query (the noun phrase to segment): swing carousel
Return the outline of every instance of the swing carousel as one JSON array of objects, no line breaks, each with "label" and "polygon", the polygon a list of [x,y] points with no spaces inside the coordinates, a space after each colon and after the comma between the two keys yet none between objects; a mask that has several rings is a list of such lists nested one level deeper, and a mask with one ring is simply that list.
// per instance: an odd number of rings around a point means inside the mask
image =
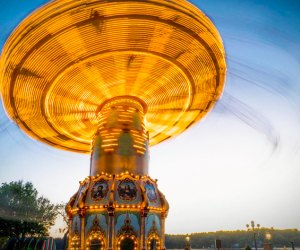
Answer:
[{"label": "swing carousel", "polygon": [[[78,191],[72,196],[66,208],[69,218],[69,249],[164,249],[165,220],[169,207],[164,195],[159,191],[156,180],[148,176],[149,147],[176,136],[204,117],[212,108],[223,92],[226,68],[224,48],[217,30],[208,18],[197,8],[185,0],[56,0],[44,5],[21,22],[8,39],[3,49],[0,62],[0,74],[2,101],[8,116],[30,137],[60,149],[91,155],[90,173],[80,184]],[[164,169],[172,166],[160,166]]]}]

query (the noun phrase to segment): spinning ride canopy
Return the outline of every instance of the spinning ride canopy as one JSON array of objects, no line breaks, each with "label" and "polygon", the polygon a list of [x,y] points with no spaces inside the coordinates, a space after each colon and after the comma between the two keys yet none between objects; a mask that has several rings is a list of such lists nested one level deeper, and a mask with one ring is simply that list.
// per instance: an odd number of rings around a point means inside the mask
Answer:
[{"label": "spinning ride canopy", "polygon": [[215,27],[203,13],[185,0],[168,1],[160,0],[56,0],[42,7],[24,20],[9,37],[2,52],[0,64],[0,78],[3,103],[8,115],[31,137],[59,148],[80,152],[90,152],[92,139],[97,129],[97,113],[101,105],[109,99],[119,96],[136,96],[147,105],[146,124],[151,146],[180,133],[199,120],[210,110],[223,91],[226,67],[224,50],[221,39]]}]

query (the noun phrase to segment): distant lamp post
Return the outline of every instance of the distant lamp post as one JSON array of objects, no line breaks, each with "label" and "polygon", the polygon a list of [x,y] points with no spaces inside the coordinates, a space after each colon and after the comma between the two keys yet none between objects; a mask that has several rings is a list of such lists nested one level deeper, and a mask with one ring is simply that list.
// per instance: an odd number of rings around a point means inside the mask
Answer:
[{"label": "distant lamp post", "polygon": [[220,239],[216,239],[215,242],[215,248],[219,250],[221,249],[221,240]]},{"label": "distant lamp post", "polygon": [[292,249],[293,250],[295,250],[294,241],[289,242],[291,243]]},{"label": "distant lamp post", "polygon": [[266,232],[265,236],[264,249],[265,250],[273,250],[273,247],[271,241],[272,236],[271,233],[267,232]]},{"label": "distant lamp post", "polygon": [[270,241],[272,237],[271,233],[267,232],[266,231],[265,238],[268,243],[269,241],[270,243]]},{"label": "distant lamp post", "polygon": [[248,231],[252,231],[253,232],[253,236],[254,240],[255,248],[257,250],[256,233],[257,235],[260,228],[260,224],[257,224],[255,228],[255,222],[253,221],[251,221],[251,226],[248,225],[250,224],[246,224],[247,229]]},{"label": "distant lamp post", "polygon": [[184,250],[190,250],[191,249],[190,242],[190,238],[187,233],[187,236],[185,238],[185,246]]}]

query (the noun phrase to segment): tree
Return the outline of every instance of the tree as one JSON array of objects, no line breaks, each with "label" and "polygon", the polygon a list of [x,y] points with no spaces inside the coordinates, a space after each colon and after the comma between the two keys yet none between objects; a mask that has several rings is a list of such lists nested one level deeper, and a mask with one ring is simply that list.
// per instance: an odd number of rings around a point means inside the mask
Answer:
[{"label": "tree", "polygon": [[[238,248],[240,249],[244,247],[248,249],[253,245],[253,233],[245,230],[236,230],[234,231],[220,231],[214,232],[192,233],[190,236],[190,241],[192,249],[209,248],[214,248],[215,239],[220,239],[222,242],[222,247],[230,249]],[[272,237],[271,241],[274,247],[278,248],[282,248],[285,246],[290,246],[291,242],[293,242],[295,247],[300,246],[300,231],[296,229],[282,229],[266,228],[262,227],[259,231],[259,235],[257,235],[257,239],[258,247],[262,248],[265,241],[265,237],[266,233],[271,233]],[[185,234],[171,235],[166,234],[165,243],[167,249],[184,249]]]},{"label": "tree", "polygon": [[38,197],[38,191],[36,190],[31,182],[25,182],[21,181],[6,183],[2,183],[0,190],[0,236],[8,236],[20,238],[31,236],[47,236],[49,227],[53,225],[58,212],[59,206],[51,203],[48,199],[42,196]]},{"label": "tree", "polygon": [[58,204],[57,207],[58,208],[57,210],[58,214],[63,220],[65,224],[65,226],[64,228],[60,228],[59,231],[60,233],[64,233],[62,248],[63,249],[67,249],[68,240],[69,234],[69,220],[68,216],[66,212],[66,204],[64,203],[60,203],[62,204]]}]

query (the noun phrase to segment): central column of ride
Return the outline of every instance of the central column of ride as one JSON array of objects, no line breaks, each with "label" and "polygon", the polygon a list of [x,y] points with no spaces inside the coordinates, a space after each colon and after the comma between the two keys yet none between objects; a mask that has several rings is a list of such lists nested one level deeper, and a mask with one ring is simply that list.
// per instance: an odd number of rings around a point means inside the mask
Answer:
[{"label": "central column of ride", "polygon": [[91,162],[90,175],[95,176],[103,172],[111,174],[119,174],[127,171],[137,175],[148,175],[148,134],[145,128],[144,120],[144,116],[147,110],[146,104],[143,101],[136,97],[126,96],[119,97],[113,98],[105,102],[99,107],[98,120],[98,130],[94,138],[93,144],[93,148],[91,156]]},{"label": "central column of ride", "polygon": [[147,110],[146,104],[137,97],[127,96],[120,96],[108,100],[100,105],[97,112],[98,122],[98,127],[93,140],[91,157],[90,176],[80,183],[80,187],[78,191],[71,199],[67,206],[67,210],[70,220],[69,249],[115,249],[126,250],[165,249],[164,242],[164,223],[168,210],[168,204],[163,194],[158,190],[156,180],[151,179],[148,175],[148,160],[149,140],[145,125],[145,114]]}]

